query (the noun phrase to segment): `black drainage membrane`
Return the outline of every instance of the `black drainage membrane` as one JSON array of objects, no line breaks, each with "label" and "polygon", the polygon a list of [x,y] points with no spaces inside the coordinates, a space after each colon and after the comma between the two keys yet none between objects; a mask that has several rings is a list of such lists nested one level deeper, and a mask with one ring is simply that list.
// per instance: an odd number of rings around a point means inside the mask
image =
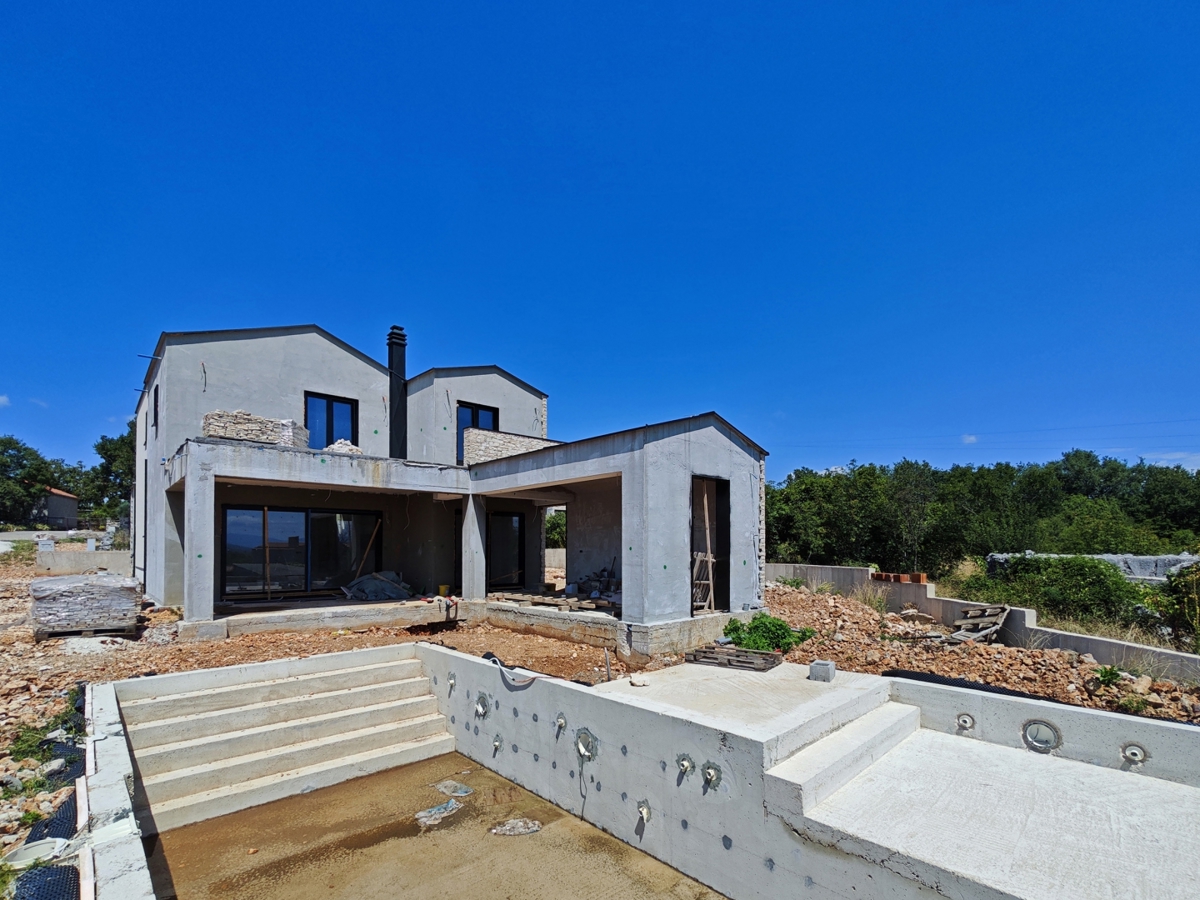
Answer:
[{"label": "black drainage membrane", "polygon": [[80,880],[76,868],[68,866],[46,866],[28,870],[21,874],[16,883],[12,900],[77,900],[80,896]]}]

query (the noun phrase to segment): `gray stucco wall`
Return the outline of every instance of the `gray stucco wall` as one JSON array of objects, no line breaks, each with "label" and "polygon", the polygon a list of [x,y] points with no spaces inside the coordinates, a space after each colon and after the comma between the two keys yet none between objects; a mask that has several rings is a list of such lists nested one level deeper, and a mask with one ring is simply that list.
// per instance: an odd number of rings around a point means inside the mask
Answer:
[{"label": "gray stucco wall", "polygon": [[500,410],[499,428],[507,433],[540,438],[546,438],[544,397],[515,381],[493,371],[476,373],[448,374],[446,369],[435,373],[425,373],[409,382],[409,458],[420,461],[454,464],[457,458],[457,404],[461,402],[493,407]]},{"label": "gray stucco wall", "polygon": [[575,491],[579,483],[616,475],[621,477],[622,552],[618,563],[623,582],[625,621],[646,624],[677,620],[691,616],[691,512],[692,476],[698,475],[730,481],[730,574],[731,608],[735,611],[762,606],[762,584],[760,574],[760,451],[715,416],[704,416],[656,425],[481,464],[470,469],[474,490],[490,493],[564,485]]},{"label": "gray stucco wall", "polygon": [[[206,334],[172,337],[163,348],[162,357],[139,406],[139,459],[136,488],[140,506],[144,505],[145,533],[137,535],[137,566],[144,569],[145,592],[159,602],[168,600],[167,567],[175,550],[167,544],[174,539],[168,526],[164,463],[186,440],[201,435],[203,414],[218,409],[243,409],[256,415],[304,422],[304,391],[323,393],[358,400],[359,412],[359,442],[366,455],[388,455],[387,417],[384,402],[389,390],[385,367],[359,357],[319,333],[300,329],[284,334],[245,333],[223,337]],[[158,426],[153,425],[154,389],[158,389]]]},{"label": "gray stucco wall", "polygon": [[617,563],[617,577],[620,577],[622,554],[622,508],[621,479],[617,477],[598,481],[577,483],[571,487],[577,498],[568,504],[568,518],[566,564],[568,582],[575,582],[611,565],[615,556]]}]

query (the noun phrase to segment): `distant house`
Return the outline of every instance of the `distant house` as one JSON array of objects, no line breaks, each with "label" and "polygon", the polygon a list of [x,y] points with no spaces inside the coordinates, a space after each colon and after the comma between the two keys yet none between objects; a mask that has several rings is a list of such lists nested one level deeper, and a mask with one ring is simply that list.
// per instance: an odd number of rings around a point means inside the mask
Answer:
[{"label": "distant house", "polygon": [[57,529],[72,529],[78,527],[78,510],[79,500],[77,496],[56,488],[47,488],[46,496],[35,506],[30,520],[36,524],[44,524]]}]

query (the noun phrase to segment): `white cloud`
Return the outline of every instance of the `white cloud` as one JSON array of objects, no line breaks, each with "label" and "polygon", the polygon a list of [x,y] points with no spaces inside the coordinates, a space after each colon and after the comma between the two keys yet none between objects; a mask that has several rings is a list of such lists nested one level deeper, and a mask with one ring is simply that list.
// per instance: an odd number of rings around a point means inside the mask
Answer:
[{"label": "white cloud", "polygon": [[962,437],[962,442],[965,444],[974,444],[978,442],[978,438],[976,435],[968,434],[964,434]]},{"label": "white cloud", "polygon": [[48,408],[49,404],[45,401],[40,399],[34,398],[30,398],[30,402],[40,406],[44,408]]},{"label": "white cloud", "polygon": [[1146,461],[1153,464],[1172,465],[1178,464],[1191,471],[1197,471],[1200,467],[1200,453],[1190,452],[1168,452],[1156,454],[1150,453],[1145,454]]},{"label": "white cloud", "polygon": [[7,395],[0,395],[0,408],[7,407],[11,405],[11,401]]}]

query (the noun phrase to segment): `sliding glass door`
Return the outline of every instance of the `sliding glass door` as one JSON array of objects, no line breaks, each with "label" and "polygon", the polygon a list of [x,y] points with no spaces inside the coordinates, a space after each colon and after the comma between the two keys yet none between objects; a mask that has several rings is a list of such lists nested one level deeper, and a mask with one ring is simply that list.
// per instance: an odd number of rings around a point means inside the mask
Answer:
[{"label": "sliding glass door", "polygon": [[222,595],[228,597],[273,597],[279,595],[334,591],[346,585],[360,575],[379,571],[382,563],[381,517],[378,512],[289,509],[270,507],[226,507],[224,511],[223,574]]},{"label": "sliding glass door", "polygon": [[344,587],[361,573],[375,572],[374,548],[382,546],[377,533],[380,523],[378,515],[371,513],[354,513],[332,512],[312,510],[310,514],[310,569],[312,590],[326,590]]},{"label": "sliding glass door", "polygon": [[500,587],[523,586],[525,581],[524,572],[525,559],[524,548],[524,514],[493,512],[488,517],[487,550],[487,569],[489,586]]}]

